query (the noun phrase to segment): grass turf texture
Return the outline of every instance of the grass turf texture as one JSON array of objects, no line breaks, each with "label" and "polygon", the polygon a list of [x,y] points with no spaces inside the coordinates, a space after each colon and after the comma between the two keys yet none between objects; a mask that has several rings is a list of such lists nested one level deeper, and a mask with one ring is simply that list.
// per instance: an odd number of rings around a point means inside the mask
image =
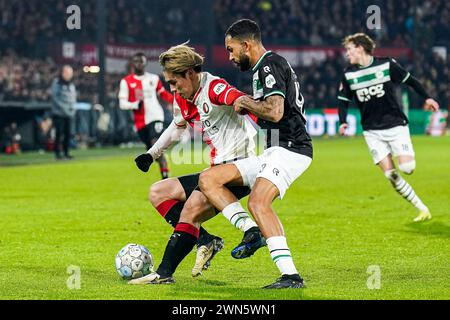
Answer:
[{"label": "grass turf texture", "polygon": [[[280,275],[265,247],[248,260],[234,260],[229,253],[243,236],[220,215],[204,225],[207,230],[224,238],[226,247],[213,260],[211,268],[195,280],[189,275],[195,259],[195,251],[184,260],[175,274],[177,284],[161,286],[131,286],[119,278],[114,267],[114,256],[126,243],[139,243],[149,247],[158,265],[172,230],[146,200],[149,185],[159,179],[158,165],[154,165],[147,175],[135,169],[133,159],[142,149],[107,149],[73,152],[78,160],[55,163],[51,155],[27,154],[16,156],[0,155],[0,299],[381,299],[449,299],[450,225],[450,138],[413,137],[417,160],[417,172],[405,177],[433,213],[433,220],[423,223],[412,223],[417,211],[394,191],[379,169],[372,164],[366,145],[361,138],[335,139],[315,139],[315,158],[311,167],[291,188],[283,201],[275,201],[274,207],[281,217],[295,263],[308,284],[308,288],[301,290],[266,291],[258,288],[274,281]],[[70,275],[66,270],[71,264],[81,267],[81,290],[68,290],[66,282]],[[367,287],[369,265],[378,265],[381,270],[381,289],[370,291]],[[171,176],[191,173],[203,169],[206,165],[171,165]]]}]

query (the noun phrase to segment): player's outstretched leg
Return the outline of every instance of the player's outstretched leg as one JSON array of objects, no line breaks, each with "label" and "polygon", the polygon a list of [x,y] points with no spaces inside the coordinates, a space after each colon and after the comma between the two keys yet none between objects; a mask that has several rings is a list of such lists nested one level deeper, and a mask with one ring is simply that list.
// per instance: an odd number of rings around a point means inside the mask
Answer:
[{"label": "player's outstretched leg", "polygon": [[160,169],[161,176],[163,180],[169,178],[169,170],[167,161],[164,155],[163,155],[156,160],[158,162]]},{"label": "player's outstretched leg", "polygon": [[[172,178],[157,182],[151,186],[149,194],[149,199],[152,204],[164,219],[175,228],[179,221],[181,213],[184,207],[186,199],[186,189],[193,189],[197,186],[198,176],[195,180],[195,175],[190,175],[177,178]],[[223,241],[220,237],[210,234],[202,227],[200,227],[199,236],[197,244],[198,251],[201,247],[203,252],[205,252],[204,246],[211,248],[213,248],[213,253],[202,266],[203,269],[207,269],[210,265],[212,259],[223,247]],[[207,250],[209,253],[210,249]]]},{"label": "player's outstretched leg", "polygon": [[189,224],[180,222],[177,225],[167,244],[162,261],[156,271],[146,276],[129,281],[129,284],[141,285],[142,284],[168,284],[176,282],[174,281],[173,274],[179,264],[193,248],[198,240],[199,232],[200,230]]},{"label": "player's outstretched leg", "polygon": [[[394,168],[390,170],[386,170],[384,173],[386,177],[391,183],[395,190],[404,198],[419,210],[419,215],[413,220],[416,222],[423,221],[431,219],[431,215],[430,211],[426,205],[422,202],[413,189],[409,184]],[[413,170],[411,166],[405,166],[399,165],[400,170],[407,174],[411,174]],[[415,168],[415,161],[414,166]]]},{"label": "player's outstretched leg", "polygon": [[266,179],[258,177],[250,195],[248,205],[250,211],[255,218],[263,233],[266,239],[267,245],[272,259],[280,271],[281,277],[271,284],[262,288],[267,289],[302,288],[306,286],[303,280],[300,276],[294,264],[289,247],[288,247],[282,224],[272,207],[272,201],[279,195],[279,191],[275,185]]},{"label": "player's outstretched leg", "polygon": [[[235,227],[245,233],[242,240],[232,251],[231,254],[235,259],[241,259],[249,257],[255,253],[258,249],[266,245],[265,240],[257,225],[242,206],[238,200],[249,194],[250,189],[247,187],[238,186],[243,183],[238,170],[234,164],[226,164],[211,168],[201,173],[199,181],[199,186],[202,191],[214,205],[217,209],[222,211],[224,217]],[[225,183],[234,182],[237,186],[225,187]],[[220,194],[219,200],[215,197]]]}]

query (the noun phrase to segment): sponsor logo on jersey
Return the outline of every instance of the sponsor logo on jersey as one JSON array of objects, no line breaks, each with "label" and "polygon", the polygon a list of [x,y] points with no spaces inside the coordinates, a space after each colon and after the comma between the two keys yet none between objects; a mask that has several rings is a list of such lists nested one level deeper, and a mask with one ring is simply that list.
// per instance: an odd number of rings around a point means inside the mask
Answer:
[{"label": "sponsor logo on jersey", "polygon": [[226,88],[226,85],[222,83],[221,83],[214,85],[213,91],[218,95],[223,92]]},{"label": "sponsor logo on jersey", "polygon": [[266,87],[271,89],[276,83],[276,81],[273,75],[271,74],[269,74],[265,79],[265,83]]},{"label": "sponsor logo on jersey", "polygon": [[263,68],[264,72],[269,73],[271,72],[270,67],[268,66],[266,66]]},{"label": "sponsor logo on jersey", "polygon": [[379,84],[367,88],[363,88],[356,91],[357,96],[359,101],[362,102],[366,102],[370,100],[374,95],[378,98],[382,97],[385,93],[383,84]]},{"label": "sponsor logo on jersey", "polygon": [[204,103],[203,106],[203,110],[205,113],[209,113],[210,109],[207,103]]}]

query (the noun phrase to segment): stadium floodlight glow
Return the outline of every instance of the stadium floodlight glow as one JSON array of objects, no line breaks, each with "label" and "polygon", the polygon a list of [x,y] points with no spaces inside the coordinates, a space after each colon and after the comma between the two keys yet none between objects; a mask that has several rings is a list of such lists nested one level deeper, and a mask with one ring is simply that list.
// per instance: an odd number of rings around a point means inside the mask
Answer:
[{"label": "stadium floodlight glow", "polygon": [[93,73],[99,73],[100,71],[100,67],[98,66],[91,66],[90,68],[90,72]]},{"label": "stadium floodlight glow", "polygon": [[83,69],[84,72],[87,73],[99,73],[100,71],[100,67],[98,66],[84,66]]}]

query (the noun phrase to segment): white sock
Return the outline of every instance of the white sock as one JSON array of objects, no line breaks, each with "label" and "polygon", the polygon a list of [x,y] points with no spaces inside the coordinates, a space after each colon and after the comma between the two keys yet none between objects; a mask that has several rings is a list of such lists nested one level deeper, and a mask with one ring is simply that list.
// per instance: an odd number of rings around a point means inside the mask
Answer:
[{"label": "white sock", "polygon": [[294,274],[298,274],[295,266],[289,249],[287,243],[285,236],[274,236],[267,239],[266,242],[272,259],[275,263],[280,271],[282,275],[285,274],[290,275]]},{"label": "white sock", "polygon": [[257,225],[250,217],[246,211],[245,211],[240,202],[234,202],[225,207],[222,212],[223,214],[230,222],[233,225],[238,229],[244,232],[253,227],[257,227]]},{"label": "white sock", "polygon": [[408,201],[414,205],[418,210],[423,211],[428,211],[428,209],[416,194],[412,187],[394,170],[386,171],[386,175],[390,180],[392,184],[396,191]]}]

